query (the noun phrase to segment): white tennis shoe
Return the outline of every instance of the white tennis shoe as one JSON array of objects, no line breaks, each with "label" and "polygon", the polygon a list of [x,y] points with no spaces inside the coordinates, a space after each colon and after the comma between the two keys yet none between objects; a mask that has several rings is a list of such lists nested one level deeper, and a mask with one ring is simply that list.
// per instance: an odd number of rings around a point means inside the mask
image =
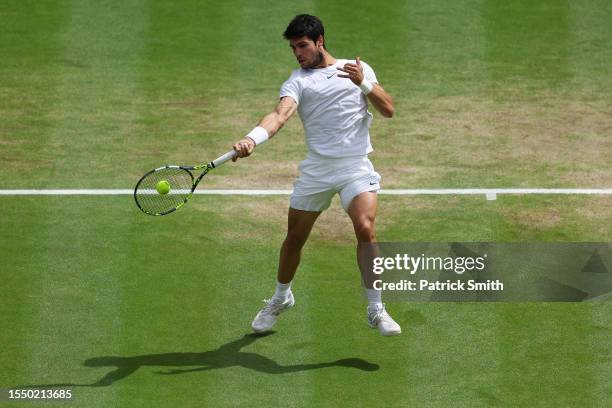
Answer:
[{"label": "white tennis shoe", "polygon": [[378,328],[382,336],[388,336],[397,335],[401,333],[401,328],[398,323],[395,322],[385,309],[384,304],[379,306],[373,307],[368,307],[368,323],[371,328]]},{"label": "white tennis shoe", "polygon": [[257,314],[252,323],[252,329],[257,333],[269,330],[274,326],[280,313],[294,306],[295,302],[293,294],[289,291],[289,296],[285,298],[280,298],[274,297],[268,300],[264,300],[265,305]]}]

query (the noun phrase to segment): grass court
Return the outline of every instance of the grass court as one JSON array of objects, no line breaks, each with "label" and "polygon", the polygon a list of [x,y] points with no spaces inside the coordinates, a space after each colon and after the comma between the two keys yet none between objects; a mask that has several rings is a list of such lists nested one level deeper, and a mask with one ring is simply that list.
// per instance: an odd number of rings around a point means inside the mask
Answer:
[{"label": "grass court", "polygon": [[[163,163],[196,164],[221,155],[276,104],[279,87],[297,65],[281,32],[293,16],[306,11],[324,20],[328,50],[337,58],[360,57],[374,68],[382,86],[394,96],[396,116],[388,121],[375,113],[372,160],[386,188],[609,188],[612,177],[612,74],[612,3],[605,1],[486,1],[290,2],[24,1],[8,0],[0,4],[0,188],[131,188],[144,172]],[[294,284],[296,307],[282,316],[272,335],[251,337],[250,322],[273,288],[279,250],[285,231],[288,197],[197,196],[175,215],[152,218],[140,213],[129,196],[0,196],[0,277],[3,285],[0,300],[0,386],[73,384],[74,406],[94,407],[239,406],[542,406],[608,406],[612,403],[610,337],[612,328],[610,303],[394,303],[387,306],[405,332],[400,336],[386,339],[367,327],[354,251],[353,230],[337,199],[315,225]],[[377,226],[378,240],[412,242],[488,241],[493,242],[610,242],[611,196],[500,196],[495,202],[476,196],[380,196]],[[290,189],[305,151],[301,124],[297,114],[276,137],[249,158],[211,172],[200,188]]]}]

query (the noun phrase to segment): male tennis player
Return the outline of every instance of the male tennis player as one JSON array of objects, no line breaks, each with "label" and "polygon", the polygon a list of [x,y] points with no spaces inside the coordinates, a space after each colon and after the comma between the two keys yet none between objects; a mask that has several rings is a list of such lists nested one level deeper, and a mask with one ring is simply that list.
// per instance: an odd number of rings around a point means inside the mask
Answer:
[{"label": "male tennis player", "polygon": [[[298,15],[290,22],[284,34],[301,68],[294,71],[280,89],[280,100],[275,110],[264,117],[248,135],[233,146],[239,157],[248,157],[256,147],[277,133],[289,118],[298,111],[304,126],[308,154],[300,166],[300,177],[295,181],[288,214],[288,231],[280,252],[276,292],[256,316],[251,325],[255,333],[272,329],[279,314],[294,305],[295,301],[290,287],[300,261],[301,251],[318,216],[328,207],[334,195],[338,192],[343,207],[352,221],[358,243],[370,243],[376,241],[374,225],[377,207],[377,192],[380,188],[380,177],[367,156],[373,149],[370,143],[369,130],[373,115],[368,111],[368,100],[384,117],[392,117],[394,109],[391,96],[379,85],[371,67],[360,59],[352,60],[336,59],[326,50],[323,25],[319,18],[309,15]],[[366,289],[368,299],[367,316],[370,327],[379,329],[381,335],[393,335],[401,333],[401,328],[389,315],[381,301],[381,292],[373,289]],[[357,258],[360,266],[364,257],[358,244]]]}]

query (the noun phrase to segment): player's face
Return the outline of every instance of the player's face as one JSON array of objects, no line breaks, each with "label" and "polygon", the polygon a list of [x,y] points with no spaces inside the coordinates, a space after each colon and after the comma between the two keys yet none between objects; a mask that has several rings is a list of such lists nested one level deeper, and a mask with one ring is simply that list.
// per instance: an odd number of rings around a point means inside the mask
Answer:
[{"label": "player's face", "polygon": [[321,36],[316,43],[308,37],[304,36],[303,37],[292,39],[289,42],[295,56],[302,69],[310,69],[318,67],[323,62],[323,41]]}]

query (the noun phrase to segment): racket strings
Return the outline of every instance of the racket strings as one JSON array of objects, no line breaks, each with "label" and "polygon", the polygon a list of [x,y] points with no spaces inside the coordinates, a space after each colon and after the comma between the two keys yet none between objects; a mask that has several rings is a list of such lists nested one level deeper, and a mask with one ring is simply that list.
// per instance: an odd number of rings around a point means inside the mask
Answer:
[{"label": "racket strings", "polygon": [[[138,184],[135,194],[135,198],[138,204],[144,212],[154,215],[166,213],[176,208],[185,203],[191,193],[194,179],[191,173],[184,169],[176,167],[167,167],[152,172],[145,176]],[[165,194],[160,193],[157,189],[158,185],[161,181],[165,181],[169,184],[170,188],[169,192]]]}]

